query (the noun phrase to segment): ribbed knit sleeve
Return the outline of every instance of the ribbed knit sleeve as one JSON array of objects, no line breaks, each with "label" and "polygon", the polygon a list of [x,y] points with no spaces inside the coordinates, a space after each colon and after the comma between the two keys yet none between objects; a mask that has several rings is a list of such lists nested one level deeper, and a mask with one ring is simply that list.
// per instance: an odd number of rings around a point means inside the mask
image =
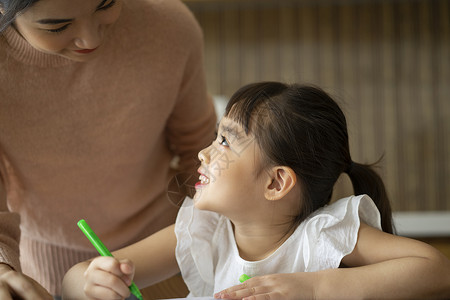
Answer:
[{"label": "ribbed knit sleeve", "polygon": [[204,76],[203,63],[203,38],[201,29],[193,17],[187,17],[192,13],[188,12],[178,19],[185,27],[190,29],[180,35],[185,41],[178,41],[187,46],[182,50],[188,53],[183,75],[182,73],[181,84],[176,105],[168,121],[168,139],[175,153],[180,156],[180,170],[188,170],[198,164],[198,149],[202,149],[210,144],[214,138],[214,133],[211,129],[215,128],[216,120],[216,116],[212,100],[207,94],[206,81]]},{"label": "ribbed knit sleeve", "polygon": [[7,207],[6,200],[6,193],[1,180],[0,181],[0,250],[0,263],[5,263],[9,265],[16,270],[20,271],[19,251],[20,231],[19,227],[20,223],[20,216],[16,213],[9,212]]}]

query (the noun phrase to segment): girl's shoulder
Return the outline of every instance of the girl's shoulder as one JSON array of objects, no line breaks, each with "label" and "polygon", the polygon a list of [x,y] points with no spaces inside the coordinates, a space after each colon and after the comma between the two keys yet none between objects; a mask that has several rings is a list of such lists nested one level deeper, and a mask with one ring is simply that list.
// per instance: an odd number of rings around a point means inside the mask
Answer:
[{"label": "girl's shoulder", "polygon": [[317,210],[313,213],[304,221],[305,223],[322,221],[320,222],[325,222],[324,225],[337,225],[342,223],[346,224],[350,222],[354,222],[358,224],[362,221],[375,228],[381,228],[381,219],[379,211],[371,198],[366,194],[356,196],[354,195],[337,200]]},{"label": "girl's shoulder", "polygon": [[326,206],[319,209],[313,213],[303,222],[298,227],[295,234],[300,234],[306,237],[302,255],[307,258],[305,262],[305,271],[315,271],[330,268],[338,268],[343,257],[351,253],[355,247],[361,222],[365,223],[381,230],[381,221],[379,212],[377,208],[370,197],[366,195],[358,195],[340,199]]}]

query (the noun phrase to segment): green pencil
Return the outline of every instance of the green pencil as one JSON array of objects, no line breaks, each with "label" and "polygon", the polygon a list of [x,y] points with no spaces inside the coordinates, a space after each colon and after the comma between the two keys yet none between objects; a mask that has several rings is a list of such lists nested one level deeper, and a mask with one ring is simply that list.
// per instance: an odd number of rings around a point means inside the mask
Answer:
[{"label": "green pencil", "polygon": [[[97,250],[101,256],[113,256],[111,253],[101,241],[98,237],[89,226],[84,219],[81,220],[77,222],[78,226],[82,231]],[[136,296],[139,300],[143,300],[143,297],[138,288],[134,282],[133,281],[129,287],[131,293]]]}]

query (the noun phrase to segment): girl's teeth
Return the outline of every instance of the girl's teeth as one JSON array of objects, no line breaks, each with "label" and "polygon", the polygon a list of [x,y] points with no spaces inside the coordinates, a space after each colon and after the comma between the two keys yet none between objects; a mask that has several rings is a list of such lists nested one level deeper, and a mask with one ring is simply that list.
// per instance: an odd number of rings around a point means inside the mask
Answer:
[{"label": "girl's teeth", "polygon": [[200,180],[202,184],[208,184],[209,182],[209,178],[204,175],[200,175],[199,177],[199,181]]}]

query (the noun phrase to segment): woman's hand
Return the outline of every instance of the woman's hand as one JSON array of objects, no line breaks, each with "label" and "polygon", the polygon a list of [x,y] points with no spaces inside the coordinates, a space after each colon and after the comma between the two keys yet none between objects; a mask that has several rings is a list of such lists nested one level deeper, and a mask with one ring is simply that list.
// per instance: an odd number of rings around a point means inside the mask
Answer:
[{"label": "woman's hand", "polygon": [[112,257],[97,257],[92,261],[84,274],[85,281],[84,290],[85,295],[89,298],[102,299],[124,299],[130,296],[129,286],[131,285],[135,270],[133,263],[129,259],[119,260]]},{"label": "woman's hand", "polygon": [[273,274],[251,278],[239,285],[228,288],[214,295],[215,298],[228,299],[263,300],[270,299],[272,300],[307,299],[314,299],[314,281],[315,273],[291,273],[289,274]]},{"label": "woman's hand", "polygon": [[9,266],[0,262],[0,299],[5,300],[11,300],[15,298],[19,297],[24,300],[53,300],[53,298],[44,288],[31,278],[19,272],[15,271]]}]

